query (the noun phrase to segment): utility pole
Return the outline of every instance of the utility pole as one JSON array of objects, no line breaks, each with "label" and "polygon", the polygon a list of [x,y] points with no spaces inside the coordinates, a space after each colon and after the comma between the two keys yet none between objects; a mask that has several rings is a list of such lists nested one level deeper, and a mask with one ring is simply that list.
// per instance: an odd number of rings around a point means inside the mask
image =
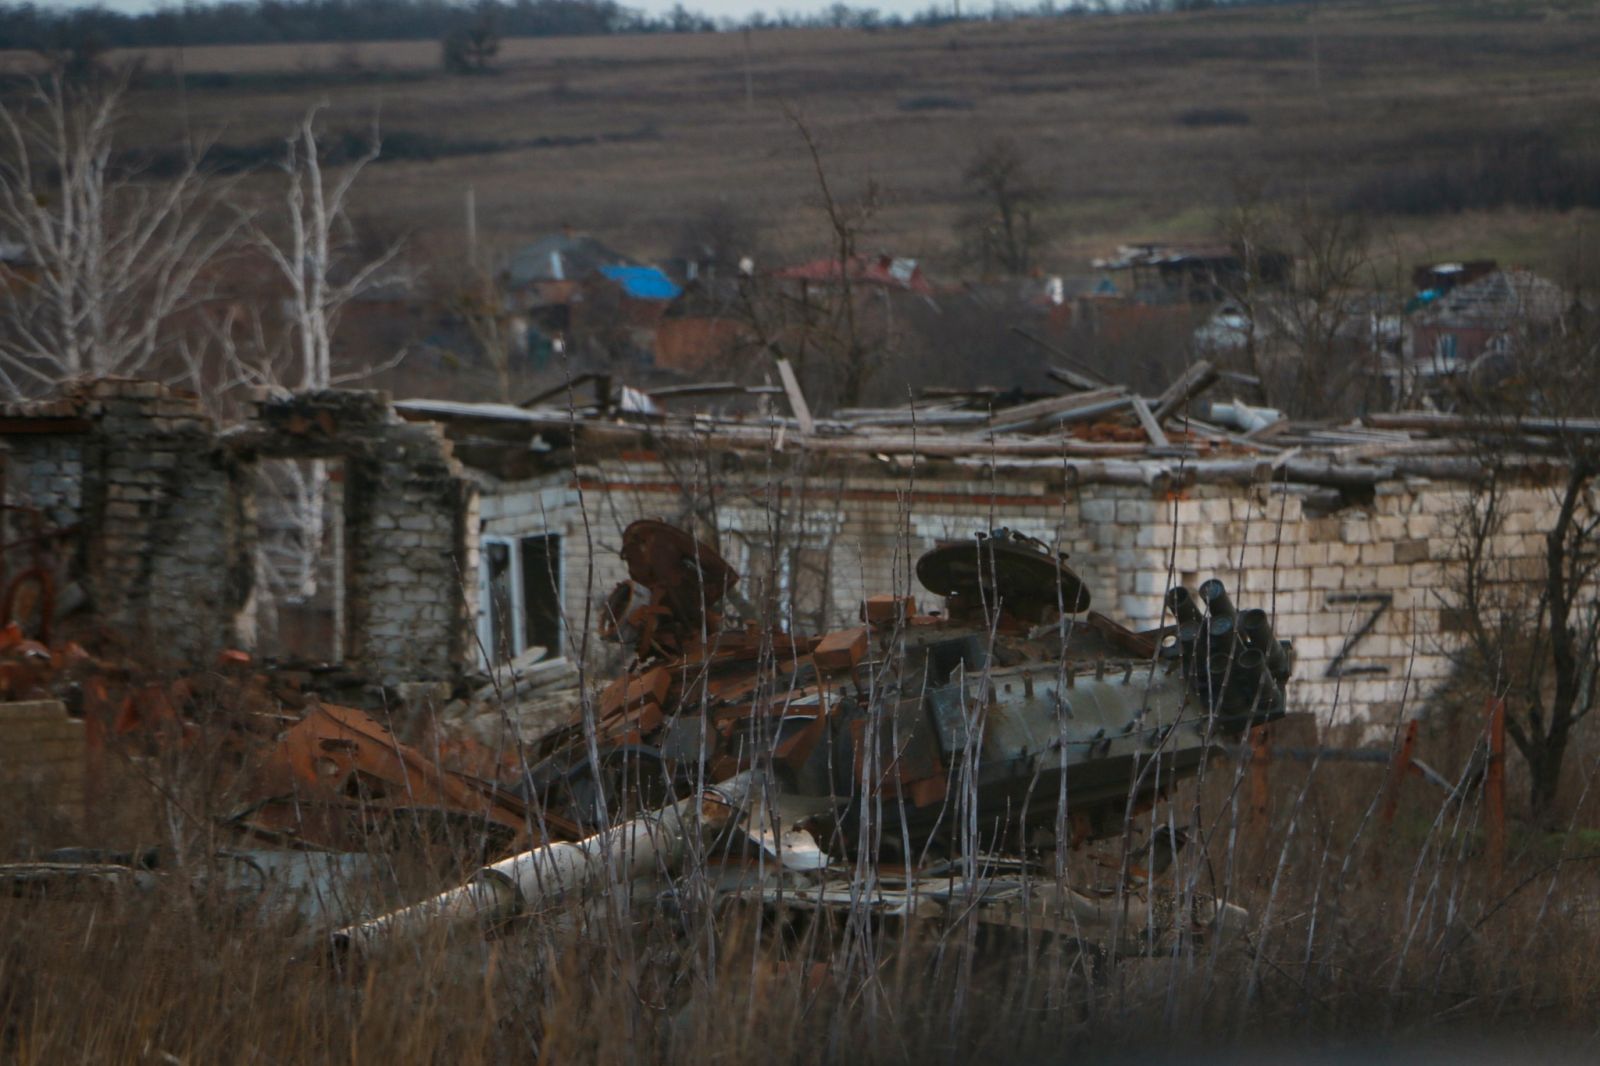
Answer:
[{"label": "utility pole", "polygon": [[465,206],[467,239],[469,260],[472,267],[476,268],[478,264],[477,220],[476,213],[475,187],[469,184],[465,191]]},{"label": "utility pole", "polygon": [[1313,3],[1310,14],[1311,26],[1311,55],[1314,92],[1320,101],[1322,88],[1320,72],[1320,21],[1319,17],[1320,7],[1320,0]]},{"label": "utility pole", "polygon": [[744,63],[745,103],[747,112],[753,111],[753,82],[751,48],[751,31],[748,25],[742,28]]}]

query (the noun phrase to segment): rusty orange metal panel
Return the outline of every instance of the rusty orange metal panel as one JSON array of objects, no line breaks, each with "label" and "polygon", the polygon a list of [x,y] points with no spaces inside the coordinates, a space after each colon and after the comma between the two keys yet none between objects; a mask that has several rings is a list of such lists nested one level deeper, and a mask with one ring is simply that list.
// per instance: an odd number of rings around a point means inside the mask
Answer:
[{"label": "rusty orange metal panel", "polygon": [[1412,763],[1419,724],[1418,720],[1413,719],[1407,726],[1400,749],[1392,765],[1387,785],[1382,813],[1382,819],[1385,824],[1392,823],[1397,811],[1401,784],[1408,773],[1412,771]]},{"label": "rusty orange metal panel", "polygon": [[609,718],[629,710],[634,710],[648,703],[663,704],[672,685],[672,674],[666,667],[656,667],[636,676],[626,676],[613,682],[601,693],[598,709],[601,718]]},{"label": "rusty orange metal panel", "polygon": [[813,660],[818,670],[826,672],[848,672],[864,659],[868,645],[867,632],[865,626],[852,629],[832,632],[825,636],[812,653]]},{"label": "rusty orange metal panel", "polygon": [[864,600],[861,609],[861,619],[871,625],[891,625],[908,620],[916,614],[916,604],[913,597],[884,594],[871,596]]}]

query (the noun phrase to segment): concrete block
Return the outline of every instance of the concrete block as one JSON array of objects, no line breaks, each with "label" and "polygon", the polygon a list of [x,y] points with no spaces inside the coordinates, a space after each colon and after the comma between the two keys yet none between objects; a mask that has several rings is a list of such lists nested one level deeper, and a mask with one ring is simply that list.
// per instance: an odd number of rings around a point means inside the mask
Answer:
[{"label": "concrete block", "polygon": [[1391,542],[1405,537],[1407,521],[1404,517],[1396,516],[1378,516],[1372,522],[1375,537],[1380,542]]},{"label": "concrete block", "polygon": [[1315,590],[1336,590],[1343,587],[1344,568],[1330,566],[1313,568],[1310,575],[1310,587]]},{"label": "concrete block", "polygon": [[1294,591],[1303,591],[1310,588],[1311,583],[1310,579],[1311,569],[1301,568],[1288,568],[1280,571],[1277,580],[1279,589]]},{"label": "concrete block", "polygon": [[1405,565],[1389,565],[1379,567],[1377,573],[1377,586],[1382,589],[1397,589],[1407,585],[1410,577],[1410,568]]},{"label": "concrete block", "polygon": [[1394,545],[1392,541],[1385,540],[1360,546],[1360,562],[1365,565],[1385,566],[1394,563]]},{"label": "concrete block", "polygon": [[1353,566],[1344,568],[1343,588],[1348,590],[1365,591],[1376,588],[1378,584],[1378,569],[1370,566]]},{"label": "concrete block", "polygon": [[1357,544],[1343,543],[1335,543],[1326,546],[1327,563],[1331,566],[1349,566],[1359,564],[1361,547]]},{"label": "concrete block", "polygon": [[1328,545],[1321,543],[1301,543],[1295,546],[1293,558],[1296,566],[1314,566],[1326,564],[1329,560]]},{"label": "concrete block", "polygon": [[1406,520],[1406,536],[1413,539],[1426,539],[1434,536],[1441,531],[1441,525],[1439,520],[1435,515],[1425,513],[1410,515]]},{"label": "concrete block", "polygon": [[1413,539],[1397,542],[1393,547],[1393,562],[1400,564],[1409,564],[1427,560],[1430,556],[1429,545],[1427,539]]},{"label": "concrete block", "polygon": [[1345,519],[1341,524],[1339,536],[1341,541],[1348,545],[1352,544],[1356,545],[1370,543],[1374,538],[1371,521],[1364,516]]}]

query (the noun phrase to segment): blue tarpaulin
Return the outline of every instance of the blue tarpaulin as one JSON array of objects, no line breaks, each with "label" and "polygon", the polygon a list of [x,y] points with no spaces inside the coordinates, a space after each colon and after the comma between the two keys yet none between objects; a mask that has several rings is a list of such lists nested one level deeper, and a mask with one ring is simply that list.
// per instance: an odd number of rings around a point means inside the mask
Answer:
[{"label": "blue tarpaulin", "polygon": [[620,265],[600,267],[602,275],[620,284],[629,297],[638,299],[669,300],[676,298],[682,290],[659,269],[653,267]]}]

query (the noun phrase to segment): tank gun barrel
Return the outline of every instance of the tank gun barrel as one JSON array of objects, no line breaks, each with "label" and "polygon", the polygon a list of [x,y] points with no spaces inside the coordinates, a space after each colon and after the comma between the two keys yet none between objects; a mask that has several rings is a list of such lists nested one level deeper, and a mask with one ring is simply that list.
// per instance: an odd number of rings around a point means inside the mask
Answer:
[{"label": "tank gun barrel", "polygon": [[518,854],[481,869],[465,883],[431,898],[331,933],[332,946],[337,953],[363,953],[384,942],[417,937],[439,927],[490,926],[500,924],[558,901],[580,898],[607,883],[607,870],[615,870],[623,883],[664,870],[671,872],[681,864],[696,825],[714,832],[728,826],[747,805],[754,778],[748,770],[688,798],[642,814],[618,826],[574,842],[554,842]]}]

